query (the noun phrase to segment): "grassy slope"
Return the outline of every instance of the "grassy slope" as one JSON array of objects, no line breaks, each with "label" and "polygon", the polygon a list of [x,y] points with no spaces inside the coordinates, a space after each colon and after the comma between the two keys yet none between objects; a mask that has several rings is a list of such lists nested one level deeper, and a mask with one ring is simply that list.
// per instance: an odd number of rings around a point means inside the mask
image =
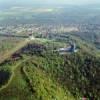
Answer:
[{"label": "grassy slope", "polygon": [[23,100],[28,100],[29,96],[31,97],[32,94],[31,93],[28,86],[26,80],[25,82],[24,77],[21,71],[21,69],[20,65],[18,65],[15,70],[13,76],[11,77],[11,81],[10,79],[8,86],[7,84],[6,87],[1,90],[0,97],[1,100],[7,100],[5,99],[10,100],[20,100],[25,99]]},{"label": "grassy slope", "polygon": [[7,100],[23,100],[21,99],[28,100],[54,100],[55,97],[58,100],[74,100],[74,99],[67,90],[66,94],[64,90],[64,89],[55,82],[51,80],[53,79],[49,77],[45,72],[31,64],[29,60],[27,63],[26,61],[27,64],[29,62],[30,64],[32,66],[26,66],[25,67],[25,62],[21,63],[20,62],[20,66],[19,63],[15,70],[11,81],[10,82],[10,83],[6,88],[2,89],[1,93],[0,94],[0,100],[6,100],[7,97]]},{"label": "grassy slope", "polygon": [[3,57],[1,57],[0,62],[1,63],[7,59],[13,54],[23,47],[29,42],[31,41],[24,41],[22,42],[21,42],[17,45],[19,46],[17,46],[8,52],[3,55]]}]

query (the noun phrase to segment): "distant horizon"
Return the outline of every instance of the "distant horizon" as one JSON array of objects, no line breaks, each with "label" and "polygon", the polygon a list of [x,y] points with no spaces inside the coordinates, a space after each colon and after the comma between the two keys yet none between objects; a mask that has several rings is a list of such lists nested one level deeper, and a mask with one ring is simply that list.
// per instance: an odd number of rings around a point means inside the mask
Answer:
[{"label": "distant horizon", "polygon": [[37,7],[68,7],[66,6],[70,7],[72,6],[81,7],[79,6],[83,7],[85,6],[86,7],[100,7],[100,4],[84,4],[80,5],[68,4],[31,4],[27,5],[21,4],[17,5],[17,4],[12,5],[8,4],[9,5],[4,5],[0,6],[0,9],[5,9],[15,7],[34,7],[32,8]]},{"label": "distant horizon", "polygon": [[100,5],[100,1],[98,0],[0,0],[0,8],[9,8],[7,7],[11,8],[9,7],[20,6],[47,6],[45,5],[50,6],[61,6],[65,5],[70,6],[81,6],[90,5],[88,6],[96,5]]},{"label": "distant horizon", "polygon": [[[7,9],[14,7],[34,7],[32,8],[37,7],[65,7],[69,6],[67,7],[71,6],[82,7],[100,7],[100,3],[96,4],[97,3],[93,4],[84,4],[86,3],[80,4],[73,4],[75,3],[71,4],[68,4],[64,3],[66,4],[61,3],[63,4],[56,3],[52,4],[51,2],[50,4],[46,3],[48,4],[44,3],[44,4],[40,2],[41,3],[29,3],[31,2],[27,3],[18,3],[20,2],[16,3],[12,3],[8,2],[10,3],[0,3],[0,10]],[[35,0],[33,0],[33,1],[34,1]],[[0,2],[1,2],[1,1],[0,0]]]},{"label": "distant horizon", "polygon": [[100,1],[98,0],[0,0],[0,4],[4,5],[7,4],[68,4],[77,5],[90,4],[100,4]]}]

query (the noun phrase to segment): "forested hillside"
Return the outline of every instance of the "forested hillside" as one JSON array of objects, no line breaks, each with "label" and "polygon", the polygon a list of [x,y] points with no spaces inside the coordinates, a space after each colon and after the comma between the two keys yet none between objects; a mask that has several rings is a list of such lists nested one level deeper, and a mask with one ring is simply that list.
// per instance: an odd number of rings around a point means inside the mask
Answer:
[{"label": "forested hillside", "polygon": [[[18,100],[22,100],[23,97],[24,99],[25,100],[34,100],[32,99],[39,100],[55,100],[53,99],[60,100],[78,100],[83,97],[90,98],[92,98],[89,100],[99,100],[100,94],[99,89],[100,79],[99,81],[100,71],[100,62],[99,57],[96,57],[86,51],[90,50],[91,53],[91,49],[87,48],[87,49],[88,50],[84,51],[80,48],[79,52],[75,53],[69,53],[65,55],[59,55],[59,53],[53,51],[54,47],[55,49],[61,47],[61,44],[64,45],[64,43],[54,42],[48,41],[42,42],[40,43],[36,41],[37,42],[32,42],[28,44],[16,53],[17,57],[13,55],[8,59],[4,62],[0,64],[0,77],[1,77],[0,84],[1,88],[0,93],[0,99],[2,100],[6,100],[7,97],[8,99],[9,100],[14,100],[12,99]],[[80,45],[83,47],[81,48],[86,48],[85,45]],[[4,77],[2,77],[3,74]]]}]

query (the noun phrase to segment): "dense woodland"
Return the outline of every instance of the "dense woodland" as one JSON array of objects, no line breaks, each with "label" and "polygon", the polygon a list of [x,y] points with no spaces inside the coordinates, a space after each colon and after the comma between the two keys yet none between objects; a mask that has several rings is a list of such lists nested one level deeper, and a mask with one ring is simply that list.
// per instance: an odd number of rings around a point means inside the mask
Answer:
[{"label": "dense woodland", "polygon": [[[14,56],[9,59],[0,65],[1,66],[1,71],[0,76],[4,75],[4,81],[0,81],[1,86],[7,82],[8,79],[9,81],[9,75],[13,74],[13,66],[14,68],[16,64],[19,64],[19,67],[15,69],[15,73],[16,72],[13,80],[8,87],[2,90],[1,88],[1,90],[0,97],[4,100],[3,98],[8,97],[10,100],[10,96],[13,95],[14,98],[17,94],[18,96],[19,100],[20,99],[24,96],[23,95],[27,95],[25,100],[30,100],[29,97],[33,97],[30,99],[44,100],[48,99],[50,100],[54,98],[56,98],[58,100],[63,100],[63,98],[70,98],[75,99],[76,97],[76,100],[81,97],[85,97],[90,98],[93,100],[99,100],[99,86],[100,82],[99,77],[100,67],[99,69],[100,63],[100,61],[98,57],[97,58],[91,54],[90,54],[87,52],[81,50],[77,53],[76,54],[72,53],[73,54],[59,55],[59,54],[52,51],[52,44],[49,42],[48,42],[44,44],[40,43],[33,43],[29,44],[25,47],[20,50],[19,50],[14,59]],[[17,82],[19,79],[16,78],[21,77],[23,76],[25,78],[21,78],[21,82],[25,82],[28,84],[23,83],[24,84],[28,87],[30,87],[30,89],[29,90],[26,89],[23,93],[26,93],[26,94],[22,94],[21,90],[22,91],[25,87],[19,88],[21,87],[17,84],[23,85],[22,84]],[[57,90],[58,85],[60,87],[62,88],[58,88],[60,90]],[[28,91],[30,92],[30,95],[28,95],[27,92]],[[24,60],[26,62],[22,63],[20,63]],[[58,44],[55,48],[59,47],[59,45]],[[17,83],[14,82],[15,79],[16,81]],[[9,91],[12,93],[7,93]],[[56,42],[53,44],[56,45]],[[46,77],[46,76],[48,76],[47,80]],[[59,94],[56,92],[59,91]],[[19,95],[18,92],[21,92]],[[54,91],[54,95],[53,93],[52,91]],[[15,58],[18,57],[18,59]],[[16,87],[15,89],[13,88]],[[70,100],[71,100],[71,99],[67,99]]]}]

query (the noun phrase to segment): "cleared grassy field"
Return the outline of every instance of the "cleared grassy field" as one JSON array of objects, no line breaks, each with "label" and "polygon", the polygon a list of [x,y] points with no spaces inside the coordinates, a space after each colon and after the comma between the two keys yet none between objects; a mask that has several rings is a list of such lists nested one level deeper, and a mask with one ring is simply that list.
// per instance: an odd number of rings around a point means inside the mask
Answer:
[{"label": "cleared grassy field", "polygon": [[[9,43],[9,40],[6,44],[5,42],[6,45],[7,43],[7,48],[5,48],[6,51],[4,53],[4,50],[2,50],[3,52],[2,56],[0,58],[0,63],[1,63],[6,59],[8,58],[13,54],[26,45],[28,44],[26,43],[30,42],[25,40],[24,41],[14,44],[14,41],[13,43]],[[3,43],[4,47],[6,47],[5,45],[4,45]]]}]

